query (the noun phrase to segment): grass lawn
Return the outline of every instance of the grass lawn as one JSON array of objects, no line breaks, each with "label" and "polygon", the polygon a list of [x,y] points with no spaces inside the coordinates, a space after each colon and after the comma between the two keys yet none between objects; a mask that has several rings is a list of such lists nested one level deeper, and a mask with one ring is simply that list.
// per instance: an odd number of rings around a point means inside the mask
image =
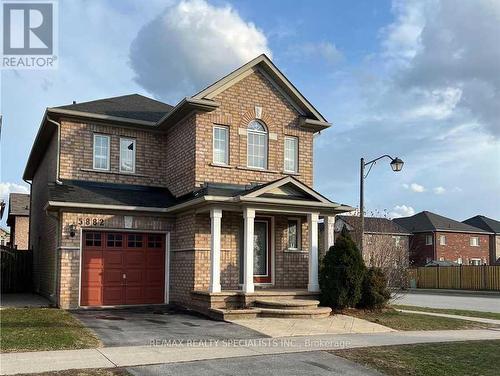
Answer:
[{"label": "grass lawn", "polygon": [[408,331],[411,330],[444,330],[467,329],[473,329],[495,327],[492,325],[463,320],[409,313],[399,312],[393,309],[388,309],[372,311],[357,310],[351,309],[343,312],[343,313],[389,327],[396,330]]},{"label": "grass lawn", "polygon": [[99,346],[100,342],[96,336],[69,313],[63,310],[48,308],[14,308],[0,310],[0,332],[1,336],[0,347],[1,352],[41,351],[46,350],[56,350],[90,348],[94,348]]},{"label": "grass lawn", "polygon": [[469,310],[447,309],[434,308],[426,307],[422,307],[403,305],[391,305],[391,307],[399,309],[428,312],[448,314],[454,315],[475,317],[491,319],[500,320],[500,313],[489,312],[485,312]]},{"label": "grass lawn", "polygon": [[390,376],[429,376],[444,375],[463,376],[467,375],[490,376],[498,375],[498,366],[500,362],[500,340],[493,340],[489,341],[479,341],[409,345],[376,347],[344,350],[338,350],[331,353],[378,370]]}]

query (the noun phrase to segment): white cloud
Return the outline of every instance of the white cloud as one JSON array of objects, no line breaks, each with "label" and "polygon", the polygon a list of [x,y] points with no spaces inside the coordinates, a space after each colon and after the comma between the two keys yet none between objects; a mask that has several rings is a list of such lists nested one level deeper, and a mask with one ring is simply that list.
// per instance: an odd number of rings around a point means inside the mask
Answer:
[{"label": "white cloud", "polygon": [[343,59],[343,55],[332,42],[318,42],[317,43],[307,42],[300,45],[295,44],[290,47],[287,52],[288,56],[296,60],[304,59],[304,58],[317,60],[318,58],[323,60],[329,64],[333,65],[337,63]]},{"label": "white cloud", "polygon": [[446,189],[444,187],[440,186],[436,187],[433,190],[434,193],[440,195],[440,194],[444,194],[446,191]]},{"label": "white cloud", "polygon": [[175,102],[182,97],[192,95],[200,89],[262,53],[272,56],[265,34],[252,23],[243,20],[236,10],[229,5],[219,6],[212,5],[203,0],[185,0],[168,8],[140,30],[130,47],[130,63],[136,75],[136,82],[159,98]]},{"label": "white cloud", "polygon": [[405,205],[396,205],[393,209],[389,214],[390,219],[391,218],[398,218],[402,217],[411,216],[415,214],[415,211],[413,207]]},{"label": "white cloud", "polygon": [[29,193],[29,189],[27,186],[14,183],[6,182],[0,182],[0,199],[7,201],[10,193]]},{"label": "white cloud", "polygon": [[414,183],[408,184],[405,183],[401,185],[404,187],[402,188],[409,189],[414,192],[419,193],[425,192],[426,190],[427,189],[423,186],[417,183]]}]

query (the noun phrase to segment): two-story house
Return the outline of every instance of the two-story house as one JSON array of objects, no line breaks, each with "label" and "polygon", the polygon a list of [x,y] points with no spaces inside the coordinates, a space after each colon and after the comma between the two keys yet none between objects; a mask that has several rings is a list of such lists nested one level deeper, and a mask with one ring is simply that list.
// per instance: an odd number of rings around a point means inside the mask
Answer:
[{"label": "two-story house", "polygon": [[[329,128],[330,124],[301,94],[265,55],[261,55],[198,93],[172,106],[136,94],[46,109],[26,167],[23,178],[32,182],[32,215],[30,243],[35,252],[35,287],[63,308],[173,303],[206,312],[213,308],[245,307],[260,296],[309,297],[318,293],[318,220],[323,217],[328,228],[333,228],[334,215],[353,209],[331,201],[313,189],[313,140],[316,134]],[[325,231],[325,245],[333,244],[333,231]]]},{"label": "two-story house", "polygon": [[491,233],[479,228],[427,211],[423,211],[412,216],[399,218],[393,220],[413,234],[410,240],[410,263],[414,266],[423,266],[432,261],[450,261],[460,265],[483,265],[489,263],[489,236]]},{"label": "two-story house", "polygon": [[490,252],[490,265],[500,265],[500,221],[481,215],[477,215],[468,219],[462,222],[466,224],[474,227],[479,228],[490,233],[490,240],[489,244]]}]

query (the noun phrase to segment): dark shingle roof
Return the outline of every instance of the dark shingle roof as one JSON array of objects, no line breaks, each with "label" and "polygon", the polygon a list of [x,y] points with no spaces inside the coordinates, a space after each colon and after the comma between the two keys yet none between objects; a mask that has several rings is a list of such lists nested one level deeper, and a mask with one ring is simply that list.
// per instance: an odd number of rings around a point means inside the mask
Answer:
[{"label": "dark shingle roof", "polygon": [[57,107],[54,107],[57,109],[70,110],[95,114],[126,118],[129,119],[156,122],[172,110],[174,106],[137,94],[127,95],[79,103]]},{"label": "dark shingle roof", "polygon": [[412,232],[430,232],[438,230],[443,231],[465,232],[472,233],[481,233],[486,231],[452,219],[427,211],[423,211],[410,217],[403,217],[394,219],[395,222]]},{"label": "dark shingle roof", "polygon": [[[368,233],[400,234],[404,235],[405,234],[410,235],[410,233],[404,228],[391,220],[386,218],[374,217],[365,217],[364,222],[364,231]],[[354,228],[359,228],[360,224],[360,216],[352,216],[338,215],[335,217],[342,220]]]},{"label": "dark shingle roof", "polygon": [[134,206],[163,208],[171,206],[177,202],[174,196],[165,188],[118,184],[102,183],[68,180],[64,180],[62,184],[49,184],[49,200],[53,201],[73,203],[84,203],[106,205],[115,205]]},{"label": "dark shingle roof", "polygon": [[29,216],[30,198],[30,194],[12,193],[9,196],[9,209],[8,213],[10,217],[12,215],[17,216]]},{"label": "dark shingle roof", "polygon": [[495,220],[481,215],[478,215],[463,221],[463,223],[467,224],[471,226],[479,228],[489,232],[500,233],[500,221]]}]

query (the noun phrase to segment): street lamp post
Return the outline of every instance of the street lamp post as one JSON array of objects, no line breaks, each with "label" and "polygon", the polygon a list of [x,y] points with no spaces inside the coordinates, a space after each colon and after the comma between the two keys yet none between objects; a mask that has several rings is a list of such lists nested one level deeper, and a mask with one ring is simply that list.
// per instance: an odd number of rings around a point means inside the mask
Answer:
[{"label": "street lamp post", "polygon": [[[370,172],[372,167],[379,160],[383,158],[388,158],[392,161],[390,163],[391,169],[395,172],[401,171],[404,163],[399,157],[393,158],[388,155],[383,155],[366,163],[365,163],[363,158],[360,159],[360,219],[361,233],[360,250],[362,255],[363,253],[364,229],[364,181],[367,177]],[[368,171],[365,176],[365,167],[369,166]]]}]

